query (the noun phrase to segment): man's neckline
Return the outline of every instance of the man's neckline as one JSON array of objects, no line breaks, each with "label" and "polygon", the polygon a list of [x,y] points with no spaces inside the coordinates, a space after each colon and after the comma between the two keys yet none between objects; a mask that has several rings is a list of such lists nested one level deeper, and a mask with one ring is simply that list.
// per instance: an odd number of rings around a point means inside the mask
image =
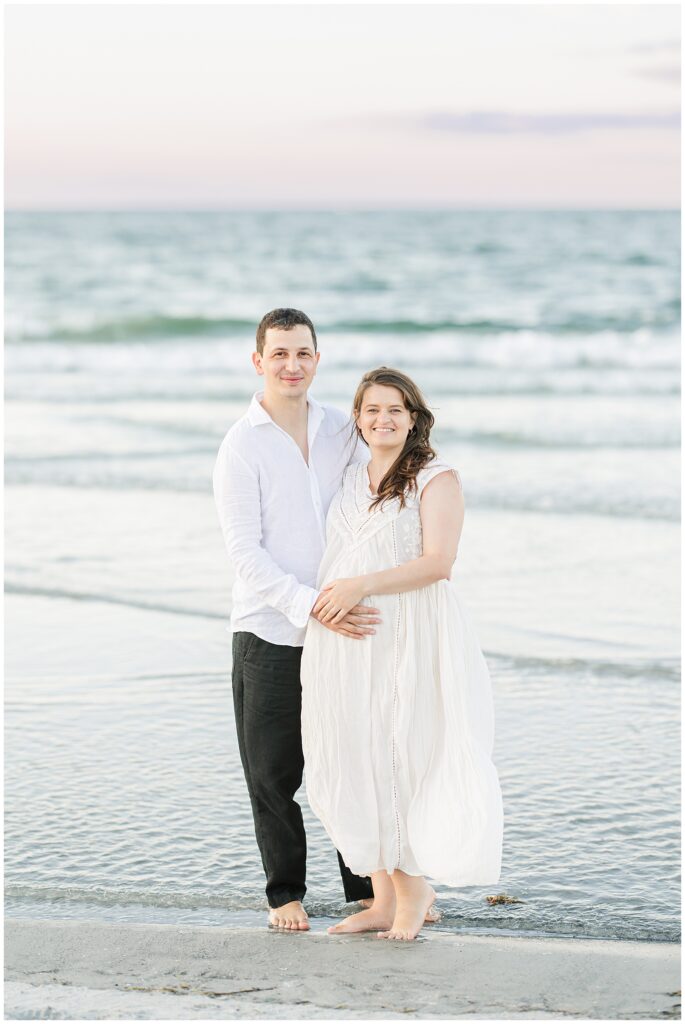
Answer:
[{"label": "man's neckline", "polygon": [[[252,426],[270,423],[271,424],[278,427],[279,425],[264,407],[262,401],[264,395],[264,391],[258,391],[253,394],[248,411],[248,418]],[[308,430],[311,423],[317,420],[320,422],[324,415],[324,410],[322,405],[314,398],[310,395],[307,395],[307,412]]]}]

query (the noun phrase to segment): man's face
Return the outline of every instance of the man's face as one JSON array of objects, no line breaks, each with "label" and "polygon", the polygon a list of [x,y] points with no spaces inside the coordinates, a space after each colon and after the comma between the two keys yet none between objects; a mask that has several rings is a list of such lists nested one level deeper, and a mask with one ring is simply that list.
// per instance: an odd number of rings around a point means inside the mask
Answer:
[{"label": "man's face", "polygon": [[288,330],[268,328],[266,332],[263,354],[253,352],[252,359],[258,374],[264,376],[264,394],[285,397],[299,397],[306,393],[315,375],[320,355],[314,348],[314,342],[309,327],[305,325],[297,325]]}]

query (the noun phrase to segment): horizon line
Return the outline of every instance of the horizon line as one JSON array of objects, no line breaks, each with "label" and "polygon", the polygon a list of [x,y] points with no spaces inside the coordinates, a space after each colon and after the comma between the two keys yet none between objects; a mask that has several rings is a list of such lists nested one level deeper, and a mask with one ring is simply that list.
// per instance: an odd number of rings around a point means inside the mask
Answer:
[{"label": "horizon line", "polygon": [[29,206],[4,206],[4,214],[21,213],[86,214],[91,213],[208,213],[344,213],[474,212],[668,212],[681,213],[681,204],[652,204],[610,205],[598,203],[592,204],[528,204],[520,203],[487,205],[464,203],[447,203],[432,205],[421,204],[383,205],[376,204],[299,206],[293,205],[199,205],[195,204],[172,206],[134,204],[129,205],[57,206],[53,205]]}]

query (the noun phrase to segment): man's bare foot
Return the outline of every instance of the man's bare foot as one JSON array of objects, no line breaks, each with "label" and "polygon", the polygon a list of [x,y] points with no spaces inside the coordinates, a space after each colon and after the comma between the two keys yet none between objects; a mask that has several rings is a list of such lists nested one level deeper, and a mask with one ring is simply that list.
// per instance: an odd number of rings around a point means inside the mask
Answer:
[{"label": "man's bare foot", "polygon": [[[435,902],[433,902],[426,913],[424,921],[425,924],[430,924],[439,922],[442,916],[442,912],[436,906]],[[369,909],[373,906],[374,900],[370,898],[368,899],[363,899],[356,901],[365,909]]]},{"label": "man's bare foot", "polygon": [[271,927],[287,930],[307,930],[310,928],[308,916],[300,901],[293,901],[277,908],[271,908],[269,912],[269,923]]},{"label": "man's bare foot", "polygon": [[391,928],[393,920],[394,908],[393,904],[377,907],[373,906],[358,913],[351,915],[335,926],[328,928],[329,934],[352,933]]},{"label": "man's bare foot", "polygon": [[425,881],[423,891],[417,892],[415,897],[398,904],[391,927],[387,930],[377,932],[379,938],[408,941],[415,939],[424,924],[426,916],[436,897],[432,888]]}]

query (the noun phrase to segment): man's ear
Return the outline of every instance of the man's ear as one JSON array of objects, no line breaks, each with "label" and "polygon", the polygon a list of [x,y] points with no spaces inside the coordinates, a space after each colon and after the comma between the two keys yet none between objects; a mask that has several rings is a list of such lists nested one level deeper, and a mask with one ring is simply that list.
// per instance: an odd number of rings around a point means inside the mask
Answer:
[{"label": "man's ear", "polygon": [[262,362],[262,356],[259,352],[255,351],[252,354],[251,358],[256,370],[258,375],[263,375],[264,373]]},{"label": "man's ear", "polygon": [[315,376],[318,369],[318,366],[320,358],[320,352],[316,351],[314,358],[314,365],[313,372],[312,376]]}]

